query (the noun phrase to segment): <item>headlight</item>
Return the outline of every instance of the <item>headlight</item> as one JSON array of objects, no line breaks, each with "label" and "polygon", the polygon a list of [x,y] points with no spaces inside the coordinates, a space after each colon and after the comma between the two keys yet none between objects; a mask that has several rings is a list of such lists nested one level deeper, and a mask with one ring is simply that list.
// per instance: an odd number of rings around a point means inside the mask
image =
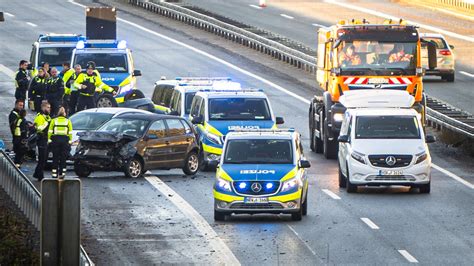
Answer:
[{"label": "headlight", "polygon": [[117,92],[117,94],[122,94],[127,92],[133,89],[133,85],[134,84],[130,83],[123,86],[120,86]]},{"label": "headlight", "polygon": [[363,164],[366,164],[365,157],[365,155],[361,153],[354,151],[351,153],[351,157],[357,161]]},{"label": "headlight", "polygon": [[344,114],[340,113],[335,113],[333,116],[333,118],[335,122],[339,122],[343,121],[344,118]]},{"label": "headlight", "polygon": [[231,186],[230,182],[219,177],[217,177],[216,180],[216,188],[220,189],[221,190],[231,192]]},{"label": "headlight", "polygon": [[222,142],[221,137],[216,135],[217,134],[209,133],[208,131],[207,136],[207,138],[212,142],[215,144],[220,145],[222,145]]},{"label": "headlight", "polygon": [[283,184],[281,192],[283,192],[291,190],[296,187],[297,187],[301,185],[301,179],[299,177],[295,177],[293,178],[283,182]]},{"label": "headlight", "polygon": [[417,154],[416,157],[417,158],[415,164],[418,164],[424,161],[428,158],[428,156],[426,152],[424,152]]}]

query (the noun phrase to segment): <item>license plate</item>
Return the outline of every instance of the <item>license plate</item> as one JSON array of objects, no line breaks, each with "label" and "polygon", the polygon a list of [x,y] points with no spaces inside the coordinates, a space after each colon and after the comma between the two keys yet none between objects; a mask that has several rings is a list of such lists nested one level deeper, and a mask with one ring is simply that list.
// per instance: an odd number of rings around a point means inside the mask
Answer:
[{"label": "license plate", "polygon": [[369,78],[368,83],[371,84],[386,84],[388,83],[388,79],[382,78]]},{"label": "license plate", "polygon": [[268,203],[268,198],[245,198],[245,203]]},{"label": "license plate", "polygon": [[92,149],[88,149],[90,150],[86,150],[85,155],[92,156],[105,156],[107,155],[107,151],[106,150]]},{"label": "license plate", "polygon": [[401,170],[382,170],[381,172],[380,170],[380,175],[387,176],[396,176],[403,175],[403,171]]}]

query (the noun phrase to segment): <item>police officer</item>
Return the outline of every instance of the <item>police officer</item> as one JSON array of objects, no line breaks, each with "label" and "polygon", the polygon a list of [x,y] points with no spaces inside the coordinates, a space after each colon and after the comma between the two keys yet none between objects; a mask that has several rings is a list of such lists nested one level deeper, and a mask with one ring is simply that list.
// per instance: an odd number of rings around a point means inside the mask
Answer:
[{"label": "police officer", "polygon": [[95,71],[95,64],[92,62],[88,62],[87,69],[86,73],[81,73],[77,78],[74,85],[79,91],[79,95],[77,107],[77,111],[81,111],[87,109],[94,108],[96,107],[94,94],[102,92],[103,89],[114,94],[115,96],[115,91],[110,87],[104,83],[102,81],[97,71]]},{"label": "police officer", "polygon": [[40,182],[44,177],[44,168],[46,164],[48,152],[48,137],[49,123],[51,122],[50,113],[51,109],[51,105],[47,102],[43,102],[41,106],[41,111],[36,116],[34,120],[34,125],[36,130],[37,138],[36,142],[38,150],[38,158],[37,165],[34,172],[33,177],[38,179]]},{"label": "police officer", "polygon": [[15,165],[19,168],[23,162],[23,159],[27,151],[28,131],[28,123],[26,120],[26,115],[27,113],[25,109],[21,109],[19,113],[19,117],[15,123],[15,127],[13,137],[13,149],[15,153],[15,157],[14,161]]},{"label": "police officer", "polygon": [[38,75],[34,77],[32,81],[30,86],[29,93],[30,103],[32,100],[34,108],[34,109],[37,113],[41,111],[41,104],[45,97],[46,92],[47,88],[47,81],[45,69],[41,67],[38,71]]},{"label": "police officer", "polygon": [[66,113],[65,108],[61,106],[59,110],[56,118],[52,119],[49,126],[48,135],[48,142],[50,146],[53,153],[53,159],[52,178],[64,178],[66,174],[66,162],[70,152],[70,147],[72,140],[72,124],[70,120],[66,118]]},{"label": "police officer", "polygon": [[9,124],[12,137],[14,136],[14,132],[16,125],[17,120],[20,116],[19,115],[20,111],[24,109],[24,101],[20,99],[19,99],[15,101],[15,105],[14,109],[10,112],[9,117]]},{"label": "police officer", "polygon": [[51,109],[53,114],[57,113],[59,108],[62,104],[64,93],[65,90],[63,81],[58,75],[58,71],[54,66],[51,70],[51,74],[50,78],[47,79],[47,83],[46,98],[51,105]]},{"label": "police officer", "polygon": [[[82,71],[82,68],[80,64],[76,64],[73,69],[75,70],[69,69],[65,72],[64,73],[63,77],[63,81],[65,85],[65,97],[68,98],[67,107],[69,115],[73,115],[76,111],[77,102],[79,93],[77,89],[74,85],[74,83],[77,78]],[[68,65],[70,64],[66,62],[63,66],[67,64]]]},{"label": "police officer", "polygon": [[15,88],[16,86],[15,95],[16,100],[21,100],[25,101],[26,99],[26,94],[28,90],[29,80],[28,73],[27,75],[27,70],[29,62],[25,60],[21,60],[19,64],[19,68],[17,72],[15,74]]}]

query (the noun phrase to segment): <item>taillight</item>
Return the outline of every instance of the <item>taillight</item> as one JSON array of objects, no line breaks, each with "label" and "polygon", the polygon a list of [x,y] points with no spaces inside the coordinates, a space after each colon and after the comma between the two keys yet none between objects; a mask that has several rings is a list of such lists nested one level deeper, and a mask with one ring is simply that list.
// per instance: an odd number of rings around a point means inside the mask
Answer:
[{"label": "taillight", "polygon": [[451,55],[451,51],[447,50],[441,50],[440,49],[439,54],[442,55],[446,56]]}]

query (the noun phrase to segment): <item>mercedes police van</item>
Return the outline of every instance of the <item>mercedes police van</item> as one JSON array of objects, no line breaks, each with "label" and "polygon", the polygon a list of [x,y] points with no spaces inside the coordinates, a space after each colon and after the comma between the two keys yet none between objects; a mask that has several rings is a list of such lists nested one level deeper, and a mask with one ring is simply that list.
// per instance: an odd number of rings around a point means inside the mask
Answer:
[{"label": "mercedes police van", "polygon": [[338,156],[339,172],[339,186],[347,189],[347,192],[352,193],[357,191],[358,186],[381,186],[398,185],[419,188],[420,193],[429,193],[431,181],[430,171],[431,167],[431,159],[427,143],[435,142],[434,136],[425,135],[420,114],[411,107],[415,99],[405,91],[387,90],[369,90],[353,92],[348,90],[339,100],[347,108],[344,117],[339,138],[339,152]]},{"label": "mercedes police van", "polygon": [[96,69],[99,73],[103,82],[114,89],[118,93],[114,96],[105,92],[100,95],[97,100],[97,107],[115,107],[128,100],[144,98],[144,94],[140,90],[136,89],[136,77],[141,75],[141,71],[135,69],[131,50],[127,47],[127,43],[123,40],[119,41],[115,40],[89,40],[87,41],[79,41],[72,53],[72,66],[79,64],[85,69],[88,62],[93,61],[96,65]]},{"label": "mercedes police van", "polygon": [[285,123],[282,117],[275,117],[268,98],[262,90],[244,89],[239,90],[202,90],[196,93],[192,102],[191,106],[189,119],[195,126],[199,136],[199,141],[201,148],[200,158],[202,161],[202,169],[205,170],[213,168],[217,165],[220,159],[225,135],[231,130],[248,129],[275,129],[276,125]]},{"label": "mercedes police van", "polygon": [[258,213],[291,214],[293,220],[301,220],[303,215],[307,215],[308,202],[307,198],[308,192],[308,179],[306,168],[310,168],[310,163],[305,159],[300,134],[291,129],[275,130],[259,130],[237,131],[227,133],[219,166],[217,170],[213,193],[214,197],[214,219],[218,221],[224,221],[227,215],[243,213]]}]

